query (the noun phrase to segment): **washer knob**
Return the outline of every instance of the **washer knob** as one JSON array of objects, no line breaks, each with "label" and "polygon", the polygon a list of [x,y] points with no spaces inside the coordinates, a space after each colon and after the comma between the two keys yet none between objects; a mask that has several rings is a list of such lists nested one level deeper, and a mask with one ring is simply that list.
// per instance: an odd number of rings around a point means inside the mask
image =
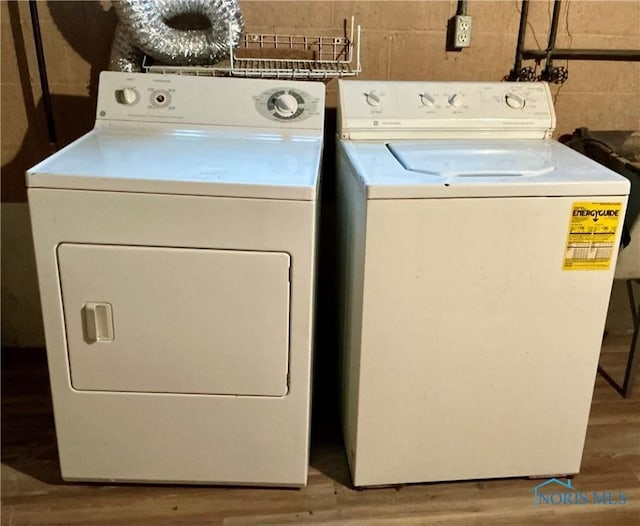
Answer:
[{"label": "washer knob", "polygon": [[135,89],[131,88],[123,88],[115,92],[116,100],[119,103],[125,105],[133,105],[138,101],[139,97],[138,93]]},{"label": "washer knob", "polygon": [[293,116],[296,112],[298,108],[298,102],[296,98],[290,94],[286,93],[279,96],[275,101],[274,107],[275,111],[280,117],[287,118]]},{"label": "washer knob", "polygon": [[367,103],[371,106],[379,106],[381,102],[380,96],[373,90],[366,94],[366,99]]},{"label": "washer knob", "polygon": [[510,92],[505,95],[505,101],[508,106],[513,109],[520,109],[524,108],[526,101],[523,97],[514,93]]},{"label": "washer knob", "polygon": [[425,92],[420,95],[422,104],[427,107],[433,107],[435,104],[435,100],[433,96],[426,92]]},{"label": "washer knob", "polygon": [[453,107],[460,107],[462,104],[462,98],[459,94],[455,93],[450,96],[449,95],[448,101],[449,105]]}]

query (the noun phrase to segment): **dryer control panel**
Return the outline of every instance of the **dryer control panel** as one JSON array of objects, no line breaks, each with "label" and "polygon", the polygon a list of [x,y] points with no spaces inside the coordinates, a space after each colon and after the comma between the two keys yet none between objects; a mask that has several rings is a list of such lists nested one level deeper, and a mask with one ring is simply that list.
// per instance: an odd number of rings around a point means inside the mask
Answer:
[{"label": "dryer control panel", "polygon": [[460,137],[468,138],[485,137],[541,138],[549,137],[555,126],[555,115],[550,91],[547,83],[482,82],[346,81],[339,81],[339,135],[343,138],[390,138],[437,138]]},{"label": "dryer control panel", "polygon": [[324,105],[325,89],[323,84],[296,81],[171,75],[145,73],[101,72],[97,113],[97,121],[124,121],[146,123],[154,122],[217,127],[267,128],[322,131],[324,119]]},{"label": "dryer control panel", "polygon": [[279,86],[267,90],[253,98],[257,112],[270,120],[278,122],[288,122],[305,120],[317,114],[318,110],[318,98],[314,97],[305,90],[284,86]]}]

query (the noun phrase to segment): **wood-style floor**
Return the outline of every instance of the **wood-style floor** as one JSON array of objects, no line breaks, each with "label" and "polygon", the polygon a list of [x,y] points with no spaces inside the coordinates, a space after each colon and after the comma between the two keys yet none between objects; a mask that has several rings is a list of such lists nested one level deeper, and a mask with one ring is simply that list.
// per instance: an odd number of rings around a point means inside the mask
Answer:
[{"label": "wood-style floor", "polygon": [[[517,479],[428,484],[358,491],[351,488],[340,436],[332,411],[319,409],[315,415],[308,487],[298,490],[130,485],[108,485],[65,483],[60,479],[45,359],[42,352],[2,351],[2,525],[141,525],[220,526],[260,525],[340,525],[345,526],[466,525],[634,525],[640,524],[640,385],[631,399],[623,400],[601,377],[597,379],[581,472],[573,480],[573,486],[583,491],[623,491],[627,499],[626,505],[533,505],[532,487],[539,481]],[[621,375],[628,338],[609,337],[601,361],[614,374]]]}]

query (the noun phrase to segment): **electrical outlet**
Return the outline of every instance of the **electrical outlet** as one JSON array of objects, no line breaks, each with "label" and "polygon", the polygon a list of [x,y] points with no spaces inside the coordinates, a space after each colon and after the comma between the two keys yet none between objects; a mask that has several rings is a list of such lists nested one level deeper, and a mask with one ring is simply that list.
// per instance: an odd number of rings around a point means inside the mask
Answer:
[{"label": "electrical outlet", "polygon": [[456,15],[454,22],[454,39],[453,43],[456,48],[460,48],[469,47],[471,44],[472,17],[467,15]]}]

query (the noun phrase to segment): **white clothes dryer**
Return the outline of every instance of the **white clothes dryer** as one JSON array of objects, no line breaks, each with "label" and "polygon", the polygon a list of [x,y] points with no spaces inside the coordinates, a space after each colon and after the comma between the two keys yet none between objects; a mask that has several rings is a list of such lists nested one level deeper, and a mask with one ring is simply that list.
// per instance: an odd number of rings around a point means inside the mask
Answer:
[{"label": "white clothes dryer", "polygon": [[61,469],[65,480],[305,486],[308,466],[315,271],[319,172],[323,139],[324,85],[317,83],[104,72],[101,76],[95,129],[28,171],[27,182],[43,310]]}]

